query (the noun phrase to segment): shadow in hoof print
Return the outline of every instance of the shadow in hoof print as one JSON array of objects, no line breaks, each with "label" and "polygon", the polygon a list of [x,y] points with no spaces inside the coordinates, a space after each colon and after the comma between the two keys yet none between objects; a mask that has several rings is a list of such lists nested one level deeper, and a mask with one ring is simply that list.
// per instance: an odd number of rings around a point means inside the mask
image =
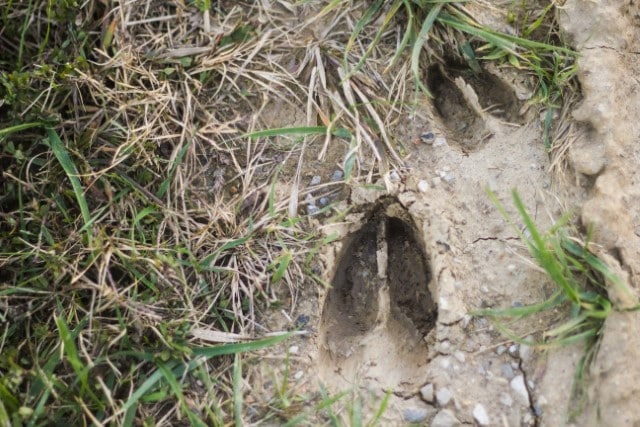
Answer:
[{"label": "shadow in hoof print", "polygon": [[427,86],[434,97],[433,103],[443,123],[451,132],[452,136],[461,147],[466,150],[472,150],[479,147],[482,142],[491,136],[492,130],[487,126],[487,122],[492,118],[502,122],[518,124],[524,123],[524,118],[520,113],[523,104],[516,95],[514,90],[499,77],[485,70],[474,71],[464,66],[435,64],[428,69]]},{"label": "shadow in hoof print", "polygon": [[362,382],[376,382],[385,388],[422,382],[420,368],[427,363],[427,336],[434,326],[437,312],[429,287],[432,283],[430,266],[420,237],[408,213],[396,203],[379,204],[360,229],[347,238],[323,310],[321,325],[321,340],[320,374],[323,380],[331,385],[343,386]]}]

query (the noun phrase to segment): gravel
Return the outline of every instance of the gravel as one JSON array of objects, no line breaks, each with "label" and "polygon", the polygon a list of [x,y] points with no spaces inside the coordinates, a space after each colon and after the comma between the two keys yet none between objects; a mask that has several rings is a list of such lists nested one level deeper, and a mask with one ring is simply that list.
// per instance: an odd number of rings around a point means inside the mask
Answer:
[{"label": "gravel", "polygon": [[515,374],[513,369],[509,363],[506,363],[501,365],[501,371],[504,377],[510,380],[514,378]]},{"label": "gravel", "polygon": [[326,197],[322,197],[319,199],[319,203],[321,207],[328,205],[329,201],[330,200]]},{"label": "gravel", "polygon": [[445,409],[438,412],[432,421],[431,427],[452,427],[461,425],[460,421],[456,418],[452,411]]},{"label": "gravel", "polygon": [[423,400],[429,403],[433,403],[435,395],[434,394],[434,388],[433,384],[427,384],[421,388],[420,391],[421,396]]},{"label": "gravel", "polygon": [[[436,397],[437,403],[441,406],[446,406],[451,400],[453,396],[451,391],[450,390],[446,388],[441,388],[443,389],[439,389],[436,393]],[[524,382],[523,385],[524,387]]]},{"label": "gravel", "polygon": [[424,193],[428,191],[429,189],[429,183],[425,180],[420,180],[418,184],[418,188],[420,192]]},{"label": "gravel", "polygon": [[422,408],[408,408],[403,411],[403,418],[406,422],[411,423],[420,423],[424,421],[428,417],[429,413],[428,409]]},{"label": "gravel", "polygon": [[529,394],[525,384],[524,375],[518,375],[511,380],[510,385],[511,389],[514,391],[516,399],[523,405],[529,406]]},{"label": "gravel", "polygon": [[317,175],[315,176],[313,176],[310,183],[311,186],[315,186],[320,184],[321,182],[321,177]]},{"label": "gravel", "polygon": [[447,145],[447,141],[446,138],[442,137],[436,137],[433,143],[433,145],[434,147],[445,146]]},{"label": "gravel", "polygon": [[332,175],[331,180],[334,181],[341,181],[344,175],[342,171],[340,170],[335,170]]},{"label": "gravel", "polygon": [[490,420],[486,410],[484,406],[481,404],[476,404],[473,410],[473,416],[475,421],[480,425],[485,426],[490,424]]}]

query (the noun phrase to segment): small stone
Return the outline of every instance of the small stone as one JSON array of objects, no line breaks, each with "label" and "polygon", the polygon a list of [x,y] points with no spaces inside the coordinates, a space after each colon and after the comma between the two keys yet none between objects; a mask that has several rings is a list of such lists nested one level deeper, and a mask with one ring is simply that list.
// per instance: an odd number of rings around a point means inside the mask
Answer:
[{"label": "small stone", "polygon": [[517,308],[523,307],[525,305],[520,301],[513,301],[512,303],[512,307]]},{"label": "small stone", "polygon": [[421,388],[420,391],[421,396],[424,401],[428,403],[433,403],[434,401],[434,388],[433,384],[427,384]]},{"label": "small stone", "polygon": [[306,327],[310,320],[310,318],[308,315],[302,314],[298,316],[295,321],[295,324],[297,328],[302,328]]},{"label": "small stone", "polygon": [[400,177],[396,170],[390,172],[389,177],[392,182],[398,182],[400,181]]},{"label": "small stone", "polygon": [[450,342],[449,341],[445,339],[438,344],[437,351],[440,353],[447,354],[450,352],[451,346]]},{"label": "small stone", "polygon": [[497,190],[498,186],[496,180],[493,178],[489,178],[486,183],[486,188],[490,191],[495,193]]},{"label": "small stone", "polygon": [[473,415],[474,419],[478,424],[483,426],[488,425],[489,425],[490,421],[487,413],[485,407],[481,404],[476,404],[473,410]]},{"label": "small stone", "polygon": [[453,427],[461,425],[460,421],[456,418],[452,411],[445,409],[437,413],[431,423],[431,427]]},{"label": "small stone", "polygon": [[507,267],[508,272],[512,274],[514,274],[516,270],[516,265],[514,264],[509,264]]},{"label": "small stone", "polygon": [[[533,347],[528,345],[522,344],[520,347],[520,357],[523,362],[527,362],[532,358],[534,349],[533,348]],[[534,342],[534,338],[530,335],[525,338],[526,343],[527,342]]]},{"label": "small stone", "polygon": [[313,176],[310,183],[311,186],[315,186],[320,184],[321,182],[321,177],[317,175],[315,176]]},{"label": "small stone", "polygon": [[304,372],[303,371],[299,371],[294,374],[294,378],[295,380],[299,380],[304,376]]},{"label": "small stone", "polygon": [[455,357],[457,361],[461,363],[464,363],[466,359],[464,352],[460,351],[456,351],[453,353],[454,359]]},{"label": "small stone", "polygon": [[335,170],[332,175],[331,179],[333,180],[331,181],[341,181],[344,175],[342,171],[340,170]]},{"label": "small stone", "polygon": [[441,406],[446,406],[451,400],[453,396],[450,390],[446,388],[441,388],[443,389],[439,389],[436,393],[436,397],[437,403]]},{"label": "small stone", "polygon": [[515,376],[514,372],[510,364],[506,363],[501,365],[501,371],[504,377],[505,377],[510,380]]},{"label": "small stone", "polygon": [[538,417],[542,416],[543,412],[541,405],[536,403],[536,404],[533,405],[533,409],[534,413],[535,414],[537,418]]},{"label": "small stone", "polygon": [[512,398],[509,394],[503,393],[502,393],[499,398],[500,403],[507,407],[511,407],[513,403],[513,399]]},{"label": "small stone", "polygon": [[455,182],[455,177],[453,173],[446,173],[442,178],[446,183],[451,184]]},{"label": "small stone", "polygon": [[307,207],[307,211],[308,215],[317,215],[320,209],[314,204],[308,204]]},{"label": "small stone", "polygon": [[427,132],[420,135],[420,140],[424,143],[429,144],[433,144],[435,138],[435,134],[432,132]]},{"label": "small stone", "polygon": [[518,357],[519,353],[519,345],[517,344],[512,344],[509,348],[508,350],[509,354],[513,357]]},{"label": "small stone", "polygon": [[451,365],[451,361],[449,357],[442,357],[440,361],[440,365],[442,369],[447,370]]},{"label": "small stone", "polygon": [[298,354],[299,351],[299,347],[295,345],[292,345],[289,349],[289,353],[292,354]]},{"label": "small stone", "polygon": [[496,349],[496,353],[497,355],[501,355],[507,350],[506,346],[502,345],[499,345]]},{"label": "small stone", "polygon": [[321,197],[319,200],[319,202],[320,206],[324,207],[324,206],[328,205],[329,201],[327,197]]},{"label": "small stone", "polygon": [[403,418],[406,422],[411,423],[421,423],[426,419],[429,414],[428,410],[424,408],[408,408],[403,411]]},{"label": "small stone", "polygon": [[420,180],[418,184],[418,188],[420,192],[424,193],[428,191],[429,189],[429,183],[425,180]]},{"label": "small stone", "polygon": [[511,380],[510,385],[511,389],[515,392],[515,396],[522,405],[529,406],[529,394],[525,384],[524,377],[523,375],[518,375]]},{"label": "small stone", "polygon": [[447,144],[447,139],[441,136],[440,137],[436,137],[433,143],[433,146],[435,147],[446,146]]}]

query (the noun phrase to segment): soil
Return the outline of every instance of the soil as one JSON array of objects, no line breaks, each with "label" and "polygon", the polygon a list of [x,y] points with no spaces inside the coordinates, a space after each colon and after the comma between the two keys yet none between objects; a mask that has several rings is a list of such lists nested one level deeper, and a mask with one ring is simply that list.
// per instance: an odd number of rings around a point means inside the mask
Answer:
[{"label": "soil", "polygon": [[[602,246],[601,257],[633,288],[633,294],[624,294],[611,284],[608,290],[617,310],[607,319],[590,380],[588,399],[574,425],[640,426],[640,367],[639,312],[622,311],[637,304],[637,290],[640,285],[640,91],[640,58],[636,49],[640,40],[640,6],[630,1],[590,2],[567,0],[559,13],[560,23],[581,55],[578,64],[583,99],[560,126],[571,135],[564,168],[552,164],[542,142],[543,125],[539,112],[527,108],[527,78],[496,67],[469,74],[453,63],[430,67],[425,80],[435,98],[419,98],[414,114],[395,124],[394,137],[410,146],[405,169],[387,192],[381,179],[374,188],[354,186],[342,206],[353,208],[343,223],[324,224],[321,217],[314,220],[327,235],[337,233],[343,238],[323,251],[320,262],[327,289],[305,288],[292,314],[309,316],[309,335],[296,341],[299,388],[313,390],[319,381],[333,391],[354,387],[366,396],[372,413],[386,392],[391,392],[390,404],[384,415],[384,425],[405,425],[415,412],[425,415],[418,422],[425,425],[448,418],[449,424],[526,425],[554,426],[568,424],[567,415],[575,408],[569,398],[576,366],[585,349],[578,345],[544,351],[513,343],[498,332],[491,322],[468,313],[482,307],[505,307],[540,302],[555,290],[544,274],[534,267],[516,234],[488,198],[485,189],[492,190],[516,219],[509,192],[516,188],[537,224],[544,230],[569,209],[579,213],[580,224],[593,230],[593,240]],[[516,325],[517,333],[539,339],[544,331],[566,319],[567,313],[560,311]],[[325,170],[315,169],[328,177],[347,147],[338,147]],[[274,329],[289,321],[274,314]],[[419,393],[426,385],[436,396]],[[411,144],[422,135],[424,143]]]}]

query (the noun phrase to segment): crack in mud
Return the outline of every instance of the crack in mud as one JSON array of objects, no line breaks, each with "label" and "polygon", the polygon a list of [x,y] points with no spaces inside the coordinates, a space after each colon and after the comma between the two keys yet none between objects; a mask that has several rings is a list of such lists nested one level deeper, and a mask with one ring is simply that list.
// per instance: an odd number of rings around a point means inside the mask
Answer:
[{"label": "crack in mud", "polygon": [[539,427],[540,423],[540,417],[535,405],[533,391],[532,387],[530,387],[528,379],[528,375],[526,371],[523,366],[523,361],[521,357],[517,357],[518,365],[518,371],[522,374],[524,382],[525,387],[527,391],[529,403],[529,410],[533,418],[533,422],[532,427]]}]

